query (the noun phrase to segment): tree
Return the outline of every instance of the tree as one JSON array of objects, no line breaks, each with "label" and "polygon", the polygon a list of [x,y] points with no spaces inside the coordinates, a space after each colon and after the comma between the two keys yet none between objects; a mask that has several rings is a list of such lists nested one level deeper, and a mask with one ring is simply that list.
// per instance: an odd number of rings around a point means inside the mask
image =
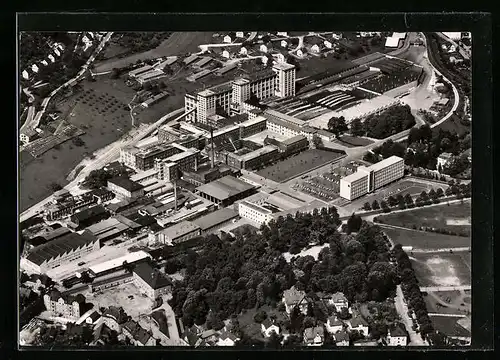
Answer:
[{"label": "tree", "polygon": [[389,206],[391,206],[392,207],[397,205],[398,204],[398,200],[394,197],[391,195],[390,197],[389,195],[388,202]]},{"label": "tree", "polygon": [[352,232],[358,232],[362,224],[362,218],[354,213],[353,213],[349,219],[348,218],[347,224],[346,233],[349,234]]},{"label": "tree", "polygon": [[333,133],[336,137],[336,138],[340,137],[341,134],[348,130],[348,128],[344,117],[342,116],[340,117],[332,117],[328,122],[328,130]]},{"label": "tree", "polygon": [[371,206],[373,210],[375,210],[380,209],[380,208],[379,204],[377,200],[375,200],[372,202],[372,206]]},{"label": "tree", "polygon": [[259,310],[254,316],[254,320],[255,322],[260,324],[261,323],[265,320],[266,320],[268,316],[266,312],[262,310]]},{"label": "tree", "polygon": [[350,132],[352,136],[363,136],[365,132],[363,128],[363,127],[362,123],[360,119],[355,119],[351,121],[350,126]]},{"label": "tree", "polygon": [[338,318],[342,320],[347,320],[351,318],[351,314],[349,312],[347,308],[343,307],[339,313],[338,314]]},{"label": "tree", "polygon": [[55,192],[61,190],[63,187],[59,184],[55,182],[54,182],[49,185],[49,186],[51,190],[51,191]]},{"label": "tree", "polygon": [[261,57],[258,57],[255,62],[256,62],[257,65],[263,65],[263,61]]},{"label": "tree", "polygon": [[363,209],[367,211],[371,210],[372,208],[370,203],[369,202],[365,202],[363,206]]}]

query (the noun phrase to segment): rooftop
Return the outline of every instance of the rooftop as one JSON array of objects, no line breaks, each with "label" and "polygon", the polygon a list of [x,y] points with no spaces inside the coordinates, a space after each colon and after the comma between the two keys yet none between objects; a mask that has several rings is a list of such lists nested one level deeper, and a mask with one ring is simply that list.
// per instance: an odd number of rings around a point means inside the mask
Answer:
[{"label": "rooftop", "polygon": [[271,214],[272,212],[272,211],[254,203],[246,201],[242,201],[241,204],[243,204],[254,210],[264,214]]},{"label": "rooftop", "polygon": [[274,63],[273,68],[286,71],[287,70],[291,70],[291,69],[295,68],[295,66],[291,64],[280,62],[279,62],[275,64]]},{"label": "rooftop", "polygon": [[219,200],[224,200],[241,193],[250,190],[255,187],[230,175],[224,177],[207,184],[200,186],[195,190],[202,192]]},{"label": "rooftop", "polygon": [[323,337],[324,335],[324,331],[323,327],[319,326],[317,326],[317,327],[305,329],[304,334],[305,338],[310,341],[315,340],[313,339],[317,336]]},{"label": "rooftop", "polygon": [[229,208],[223,208],[195,220],[192,222],[196,225],[203,231],[207,230],[211,228],[234,218],[238,216],[237,212]]},{"label": "rooftop", "polygon": [[294,125],[300,126],[304,125],[306,122],[297,118],[291,116],[272,109],[268,109],[264,111],[264,116],[268,118],[270,118],[268,116],[280,119],[285,121],[289,123],[296,124]]},{"label": "rooftop", "polygon": [[101,205],[97,205],[90,207],[74,214],[70,217],[72,221],[76,220],[80,221],[84,221],[103,214],[106,213],[106,209]]},{"label": "rooftop", "polygon": [[347,341],[349,341],[349,336],[346,332],[342,330],[333,335],[335,339],[336,342]]},{"label": "rooftop", "polygon": [[49,241],[55,239],[71,232],[68,228],[64,227],[60,227],[60,228],[54,230],[48,233],[42,234],[41,237],[42,237],[47,241]]},{"label": "rooftop", "polygon": [[148,263],[138,263],[134,268],[133,272],[148,284],[151,288],[155,290],[163,288],[172,284],[169,278],[168,278],[156,269],[152,268]]},{"label": "rooftop", "polygon": [[36,247],[32,249],[27,257],[28,260],[38,265],[44,264],[44,262],[88,245],[97,241],[98,241],[96,237],[88,231],[85,231],[81,234],[71,232],[52,241]]},{"label": "rooftop", "polygon": [[168,238],[172,240],[176,239],[197,230],[201,228],[197,225],[189,221],[182,221],[163,230],[161,230],[161,233]]},{"label": "rooftop", "polygon": [[372,165],[368,167],[368,170],[371,171],[378,171],[386,167],[397,163],[403,161],[403,159],[399,157],[395,156],[392,156]]},{"label": "rooftop", "polygon": [[282,143],[286,145],[290,145],[300,141],[302,141],[307,138],[306,137],[302,135],[296,135],[296,136],[289,138],[281,142]]},{"label": "rooftop", "polygon": [[290,305],[294,305],[302,301],[306,295],[304,291],[297,290],[294,285],[293,287],[289,289],[284,291],[283,296],[285,300],[286,303]]},{"label": "rooftop", "polygon": [[123,256],[110,260],[92,266],[88,268],[96,275],[108,270],[116,268],[123,265],[125,261],[129,264],[152,257],[149,254],[143,251],[137,251],[135,252],[129,253]]},{"label": "rooftop", "polygon": [[143,186],[125,177],[115,177],[115,178],[108,180],[108,184],[111,183],[116,185],[128,191],[133,192],[139,190],[143,188]]}]

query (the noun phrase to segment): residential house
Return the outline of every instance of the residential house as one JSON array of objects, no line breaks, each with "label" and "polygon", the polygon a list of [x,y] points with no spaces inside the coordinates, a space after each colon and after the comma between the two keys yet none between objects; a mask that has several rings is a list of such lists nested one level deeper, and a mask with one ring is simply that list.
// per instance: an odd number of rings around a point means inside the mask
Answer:
[{"label": "residential house", "polygon": [[323,43],[326,48],[331,49],[333,48],[333,46],[332,42],[331,42],[327,40],[325,40],[324,43]]},{"label": "residential house", "polygon": [[29,73],[25,70],[22,71],[22,76],[25,80],[29,80]]},{"label": "residential house", "polygon": [[38,73],[39,69],[37,65],[35,64],[33,64],[31,68],[34,73]]},{"label": "residential house", "polygon": [[47,66],[48,64],[48,62],[46,60],[42,60],[41,63],[42,65]]},{"label": "residential house", "polygon": [[239,53],[241,55],[246,56],[248,55],[248,51],[246,47],[241,47]]},{"label": "residential house", "polygon": [[286,48],[288,47],[288,42],[286,40],[282,40],[280,43],[281,47]]},{"label": "residential house", "polygon": [[289,315],[294,307],[298,306],[300,311],[304,314],[307,314],[307,308],[308,302],[305,296],[305,292],[298,290],[294,286],[289,289],[284,291],[282,300],[285,305],[286,311]]},{"label": "residential house", "polygon": [[286,32],[277,32],[277,36],[283,36],[287,37],[288,35],[288,33]]},{"label": "residential house", "polygon": [[93,311],[85,320],[86,323],[90,325],[95,325],[97,321],[101,318],[101,316],[97,311]]},{"label": "residential house", "polygon": [[236,38],[244,38],[245,36],[243,31],[240,31],[236,32]]},{"label": "residential house", "polygon": [[314,44],[311,48],[311,51],[315,53],[319,53],[321,52],[321,48],[318,44]]},{"label": "residential house", "polygon": [[211,330],[207,330],[200,334],[198,342],[197,341],[196,346],[216,346],[216,345],[218,341],[218,332],[212,329]]},{"label": "residential house", "polygon": [[123,325],[123,334],[130,339],[131,343],[136,346],[156,346],[156,341],[151,334],[139,325],[136,321],[130,320]]},{"label": "residential house", "polygon": [[322,326],[315,326],[317,327],[309,328],[305,329],[304,334],[304,341],[307,346],[322,346],[324,341],[324,330]]},{"label": "residential house", "polygon": [[270,337],[273,332],[275,332],[278,336],[280,332],[280,329],[278,325],[272,320],[268,318],[266,318],[261,324],[261,332],[263,333],[264,337]]},{"label": "residential house", "polygon": [[224,331],[223,330],[221,334],[219,337],[217,344],[217,346],[233,346],[237,343],[236,342],[240,340],[237,336],[230,332]]},{"label": "residential house", "polygon": [[333,336],[335,340],[336,346],[349,346],[349,336],[347,332],[342,330],[342,331],[335,333]]},{"label": "residential house", "polygon": [[397,324],[397,325],[389,329],[388,335],[387,338],[387,342],[388,346],[406,346],[408,337],[407,333],[402,324]]},{"label": "residential house", "polygon": [[35,292],[40,293],[41,288],[42,289],[46,289],[51,286],[53,282],[50,277],[44,274],[32,274],[29,278],[29,280],[25,282],[25,285],[31,289]]},{"label": "residential house", "polygon": [[227,50],[223,50],[222,55],[222,57],[229,59],[230,57],[230,55],[228,51]]},{"label": "residential house", "polygon": [[347,298],[345,297],[343,293],[339,292],[338,292],[334,294],[333,294],[331,299],[329,303],[335,306],[337,312],[339,312],[343,309],[341,308],[345,308],[349,309],[349,306]]},{"label": "residential house", "polygon": [[304,51],[302,49],[298,49],[296,53],[298,57],[303,57],[304,55]]},{"label": "residential house", "polygon": [[224,35],[223,42],[226,43],[230,43],[232,42],[232,38],[228,35],[226,35],[225,37]]},{"label": "residential house", "polygon": [[119,308],[114,306],[110,306],[103,314],[102,316],[104,324],[112,330],[114,330],[118,333],[122,333],[122,326],[127,322],[129,318],[122,307]]},{"label": "residential house", "polygon": [[342,39],[342,34],[340,34],[332,33],[332,38],[336,40],[338,40]]},{"label": "residential house", "polygon": [[43,298],[46,309],[53,314],[57,316],[61,316],[65,318],[76,320],[79,319],[84,312],[84,309],[86,301],[85,297],[81,293],[75,296],[69,295],[62,295],[58,290],[54,289],[49,293],[45,294]]},{"label": "residential house", "polygon": [[273,54],[273,55],[276,59],[279,62],[284,63],[286,59],[285,60],[285,56],[281,53],[276,53],[278,54]]},{"label": "residential house", "polygon": [[270,51],[270,46],[265,44],[262,44],[259,49],[261,52],[268,53],[269,49]]},{"label": "residential house", "polygon": [[438,168],[440,167],[438,166],[444,167],[453,159],[453,155],[450,153],[443,153],[438,156],[437,161]]},{"label": "residential house", "polygon": [[334,334],[338,332],[343,330],[344,326],[344,323],[335,316],[330,316],[327,321],[326,326],[327,331],[331,334]]},{"label": "residential house", "polygon": [[49,54],[48,56],[49,62],[50,60],[53,64],[55,61],[55,59],[53,55],[51,54]]},{"label": "residential house", "polygon": [[368,324],[364,319],[364,318],[359,315],[352,318],[346,322],[348,326],[348,330],[351,331],[357,330],[360,334],[364,334],[362,335],[367,336],[369,335],[369,329]]}]

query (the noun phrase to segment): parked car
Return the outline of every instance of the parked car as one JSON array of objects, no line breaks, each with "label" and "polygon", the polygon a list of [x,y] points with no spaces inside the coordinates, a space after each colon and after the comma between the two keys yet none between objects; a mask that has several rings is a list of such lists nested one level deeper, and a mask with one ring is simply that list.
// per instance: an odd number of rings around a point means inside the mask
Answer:
[{"label": "parked car", "polygon": [[85,262],[80,262],[76,265],[81,266],[82,266],[86,264]]}]

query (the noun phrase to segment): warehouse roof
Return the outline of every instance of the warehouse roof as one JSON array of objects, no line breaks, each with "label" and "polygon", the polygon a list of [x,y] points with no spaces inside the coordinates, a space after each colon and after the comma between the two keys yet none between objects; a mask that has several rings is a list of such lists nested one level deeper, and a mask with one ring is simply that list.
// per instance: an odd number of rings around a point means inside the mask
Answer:
[{"label": "warehouse roof", "polygon": [[64,227],[60,227],[60,228],[54,230],[48,233],[40,235],[47,241],[49,241],[57,238],[67,234],[71,232],[68,228]]},{"label": "warehouse roof", "polygon": [[83,210],[72,215],[71,218],[72,222],[74,220],[83,221],[87,220],[99,215],[106,213],[106,209],[101,205],[97,205]]},{"label": "warehouse roof", "polygon": [[115,178],[108,180],[108,184],[111,183],[124,189],[131,192],[139,190],[143,188],[143,186],[133,181],[126,177],[115,177]]},{"label": "warehouse roof", "polygon": [[110,260],[92,266],[88,268],[96,275],[105,271],[116,268],[123,265],[124,261],[130,264],[148,258],[152,258],[149,254],[143,251],[138,251],[130,253],[123,256]]},{"label": "warehouse roof", "polygon": [[224,208],[219,210],[218,210],[207,215],[199,218],[193,221],[194,224],[200,227],[203,232],[211,228],[234,218],[238,216],[237,212],[229,208]]},{"label": "warehouse roof", "polygon": [[294,144],[300,141],[302,141],[307,138],[306,137],[302,135],[296,135],[296,136],[289,138],[281,142],[284,143],[282,144],[289,145]]},{"label": "warehouse roof", "polygon": [[85,230],[81,235],[77,233],[72,232],[45,244],[39,246],[32,249],[26,259],[38,265],[39,265],[56,257],[70,252],[96,242],[97,238],[91,233]]},{"label": "warehouse roof", "polygon": [[399,45],[399,41],[402,39],[395,37],[387,37],[386,40],[385,47],[389,47],[391,48],[398,47]]},{"label": "warehouse roof", "polygon": [[200,186],[195,190],[206,194],[215,198],[219,200],[224,200],[236,195],[254,188],[255,187],[234,177],[230,175],[224,177],[204,185]]},{"label": "warehouse roof", "polygon": [[181,222],[176,224],[167,228],[168,229],[161,230],[161,233],[167,237],[172,240],[176,239],[192,232],[199,229],[199,226],[189,221],[183,221]]}]

